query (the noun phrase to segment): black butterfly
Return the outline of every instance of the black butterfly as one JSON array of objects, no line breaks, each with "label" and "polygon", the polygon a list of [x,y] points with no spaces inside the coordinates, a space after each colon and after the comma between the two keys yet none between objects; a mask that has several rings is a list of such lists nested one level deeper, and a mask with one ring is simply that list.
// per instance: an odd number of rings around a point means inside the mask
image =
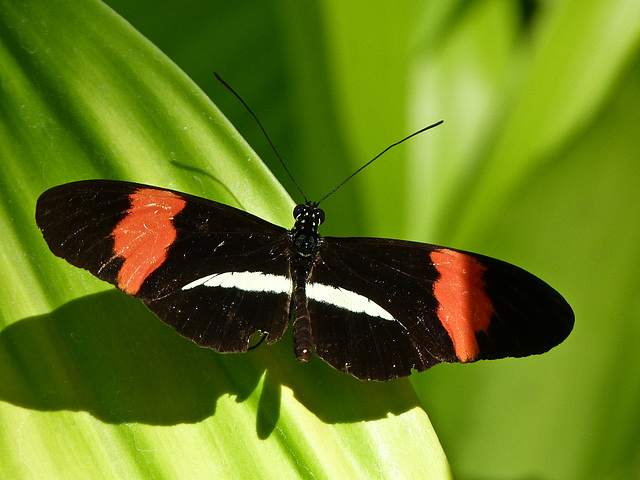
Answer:
[{"label": "black butterfly", "polygon": [[37,201],[36,220],[52,252],[143,301],[150,310],[185,337],[218,352],[242,352],[248,350],[250,337],[256,332],[264,333],[269,344],[283,337],[292,316],[295,357],[304,362],[314,353],[336,368],[360,379],[383,380],[409,375],[412,369],[421,371],[441,362],[464,362],[543,353],[563,341],[573,328],[574,314],[560,294],[538,278],[517,267],[493,258],[439,246],[390,239],[321,237],[317,230],[325,215],[315,202],[295,206],[293,230],[287,230],[243,211],[199,197],[151,186],[118,181],[92,180],[60,185],[44,192]]}]

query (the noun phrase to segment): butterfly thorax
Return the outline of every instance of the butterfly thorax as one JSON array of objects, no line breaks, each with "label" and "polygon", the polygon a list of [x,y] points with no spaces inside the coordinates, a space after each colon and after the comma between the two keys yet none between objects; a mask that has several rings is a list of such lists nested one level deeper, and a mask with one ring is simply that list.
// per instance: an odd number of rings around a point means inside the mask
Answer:
[{"label": "butterfly thorax", "polygon": [[319,225],[324,221],[325,215],[322,210],[311,204],[301,204],[296,206],[293,212],[295,223],[290,235],[294,257],[313,258],[315,252],[321,240],[318,231]]}]

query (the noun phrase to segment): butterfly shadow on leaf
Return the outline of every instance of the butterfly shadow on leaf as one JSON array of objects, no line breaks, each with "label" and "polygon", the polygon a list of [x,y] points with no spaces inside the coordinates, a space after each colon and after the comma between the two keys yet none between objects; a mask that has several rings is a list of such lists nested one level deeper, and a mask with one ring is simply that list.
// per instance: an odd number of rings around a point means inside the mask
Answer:
[{"label": "butterfly shadow on leaf", "polygon": [[83,297],[68,303],[48,314],[25,318],[0,331],[0,364],[2,368],[0,399],[25,408],[46,411],[68,410],[85,411],[106,423],[138,422],[155,425],[169,425],[198,422],[215,414],[216,402],[223,395],[234,395],[239,403],[244,401],[258,388],[264,375],[256,421],[257,434],[263,439],[270,434],[278,420],[283,387],[290,389],[297,400],[325,423],[343,423],[384,418],[390,413],[399,414],[418,405],[417,398],[406,379],[383,383],[359,381],[330,367],[316,357],[306,364],[295,360],[289,331],[282,340],[271,346],[262,345],[244,354],[219,354],[182,337],[159,320],[138,301],[113,290]]}]

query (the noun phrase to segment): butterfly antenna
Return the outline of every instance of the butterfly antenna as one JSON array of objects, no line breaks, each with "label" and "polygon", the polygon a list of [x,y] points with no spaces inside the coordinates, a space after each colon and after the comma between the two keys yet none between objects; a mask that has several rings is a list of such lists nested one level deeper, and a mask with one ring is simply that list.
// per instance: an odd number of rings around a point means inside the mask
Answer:
[{"label": "butterfly antenna", "polygon": [[309,203],[308,202],[307,198],[303,191],[292,175],[270,139],[266,131],[257,117],[247,104],[233,88],[228,84],[215,72],[214,73],[215,77],[232,93],[233,93],[253,117],[262,131],[267,140],[282,166],[287,174],[293,182],[297,189],[299,190],[305,201],[305,203]]},{"label": "butterfly antenna", "polygon": [[419,134],[425,131],[435,127],[443,123],[443,120],[442,120],[435,123],[425,127],[388,146],[381,152],[350,175],[343,181],[337,186],[318,201],[315,205],[318,205],[328,197],[331,195],[357,174],[389,150],[394,147]]}]

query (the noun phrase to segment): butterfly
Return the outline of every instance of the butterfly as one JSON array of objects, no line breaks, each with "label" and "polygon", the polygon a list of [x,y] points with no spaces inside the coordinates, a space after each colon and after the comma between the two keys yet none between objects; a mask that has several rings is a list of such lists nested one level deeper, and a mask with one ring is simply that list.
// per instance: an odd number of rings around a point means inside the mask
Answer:
[{"label": "butterfly", "polygon": [[335,368],[359,379],[382,381],[409,375],[413,370],[422,371],[442,362],[472,362],[482,359],[524,356],[546,352],[564,340],[574,327],[574,313],[563,297],[546,283],[521,268],[490,257],[446,247],[392,239],[322,237],[318,231],[326,216],[316,203],[306,201],[293,209],[294,225],[290,231],[239,209],[189,194],[148,185],[113,180],[88,180],[59,185],[44,192],[37,201],[36,221],[51,252],[142,301],[160,319],[197,344],[221,352],[247,352],[251,337],[260,331],[269,345],[283,337],[292,318],[294,353],[299,361],[308,361],[313,353]]}]

